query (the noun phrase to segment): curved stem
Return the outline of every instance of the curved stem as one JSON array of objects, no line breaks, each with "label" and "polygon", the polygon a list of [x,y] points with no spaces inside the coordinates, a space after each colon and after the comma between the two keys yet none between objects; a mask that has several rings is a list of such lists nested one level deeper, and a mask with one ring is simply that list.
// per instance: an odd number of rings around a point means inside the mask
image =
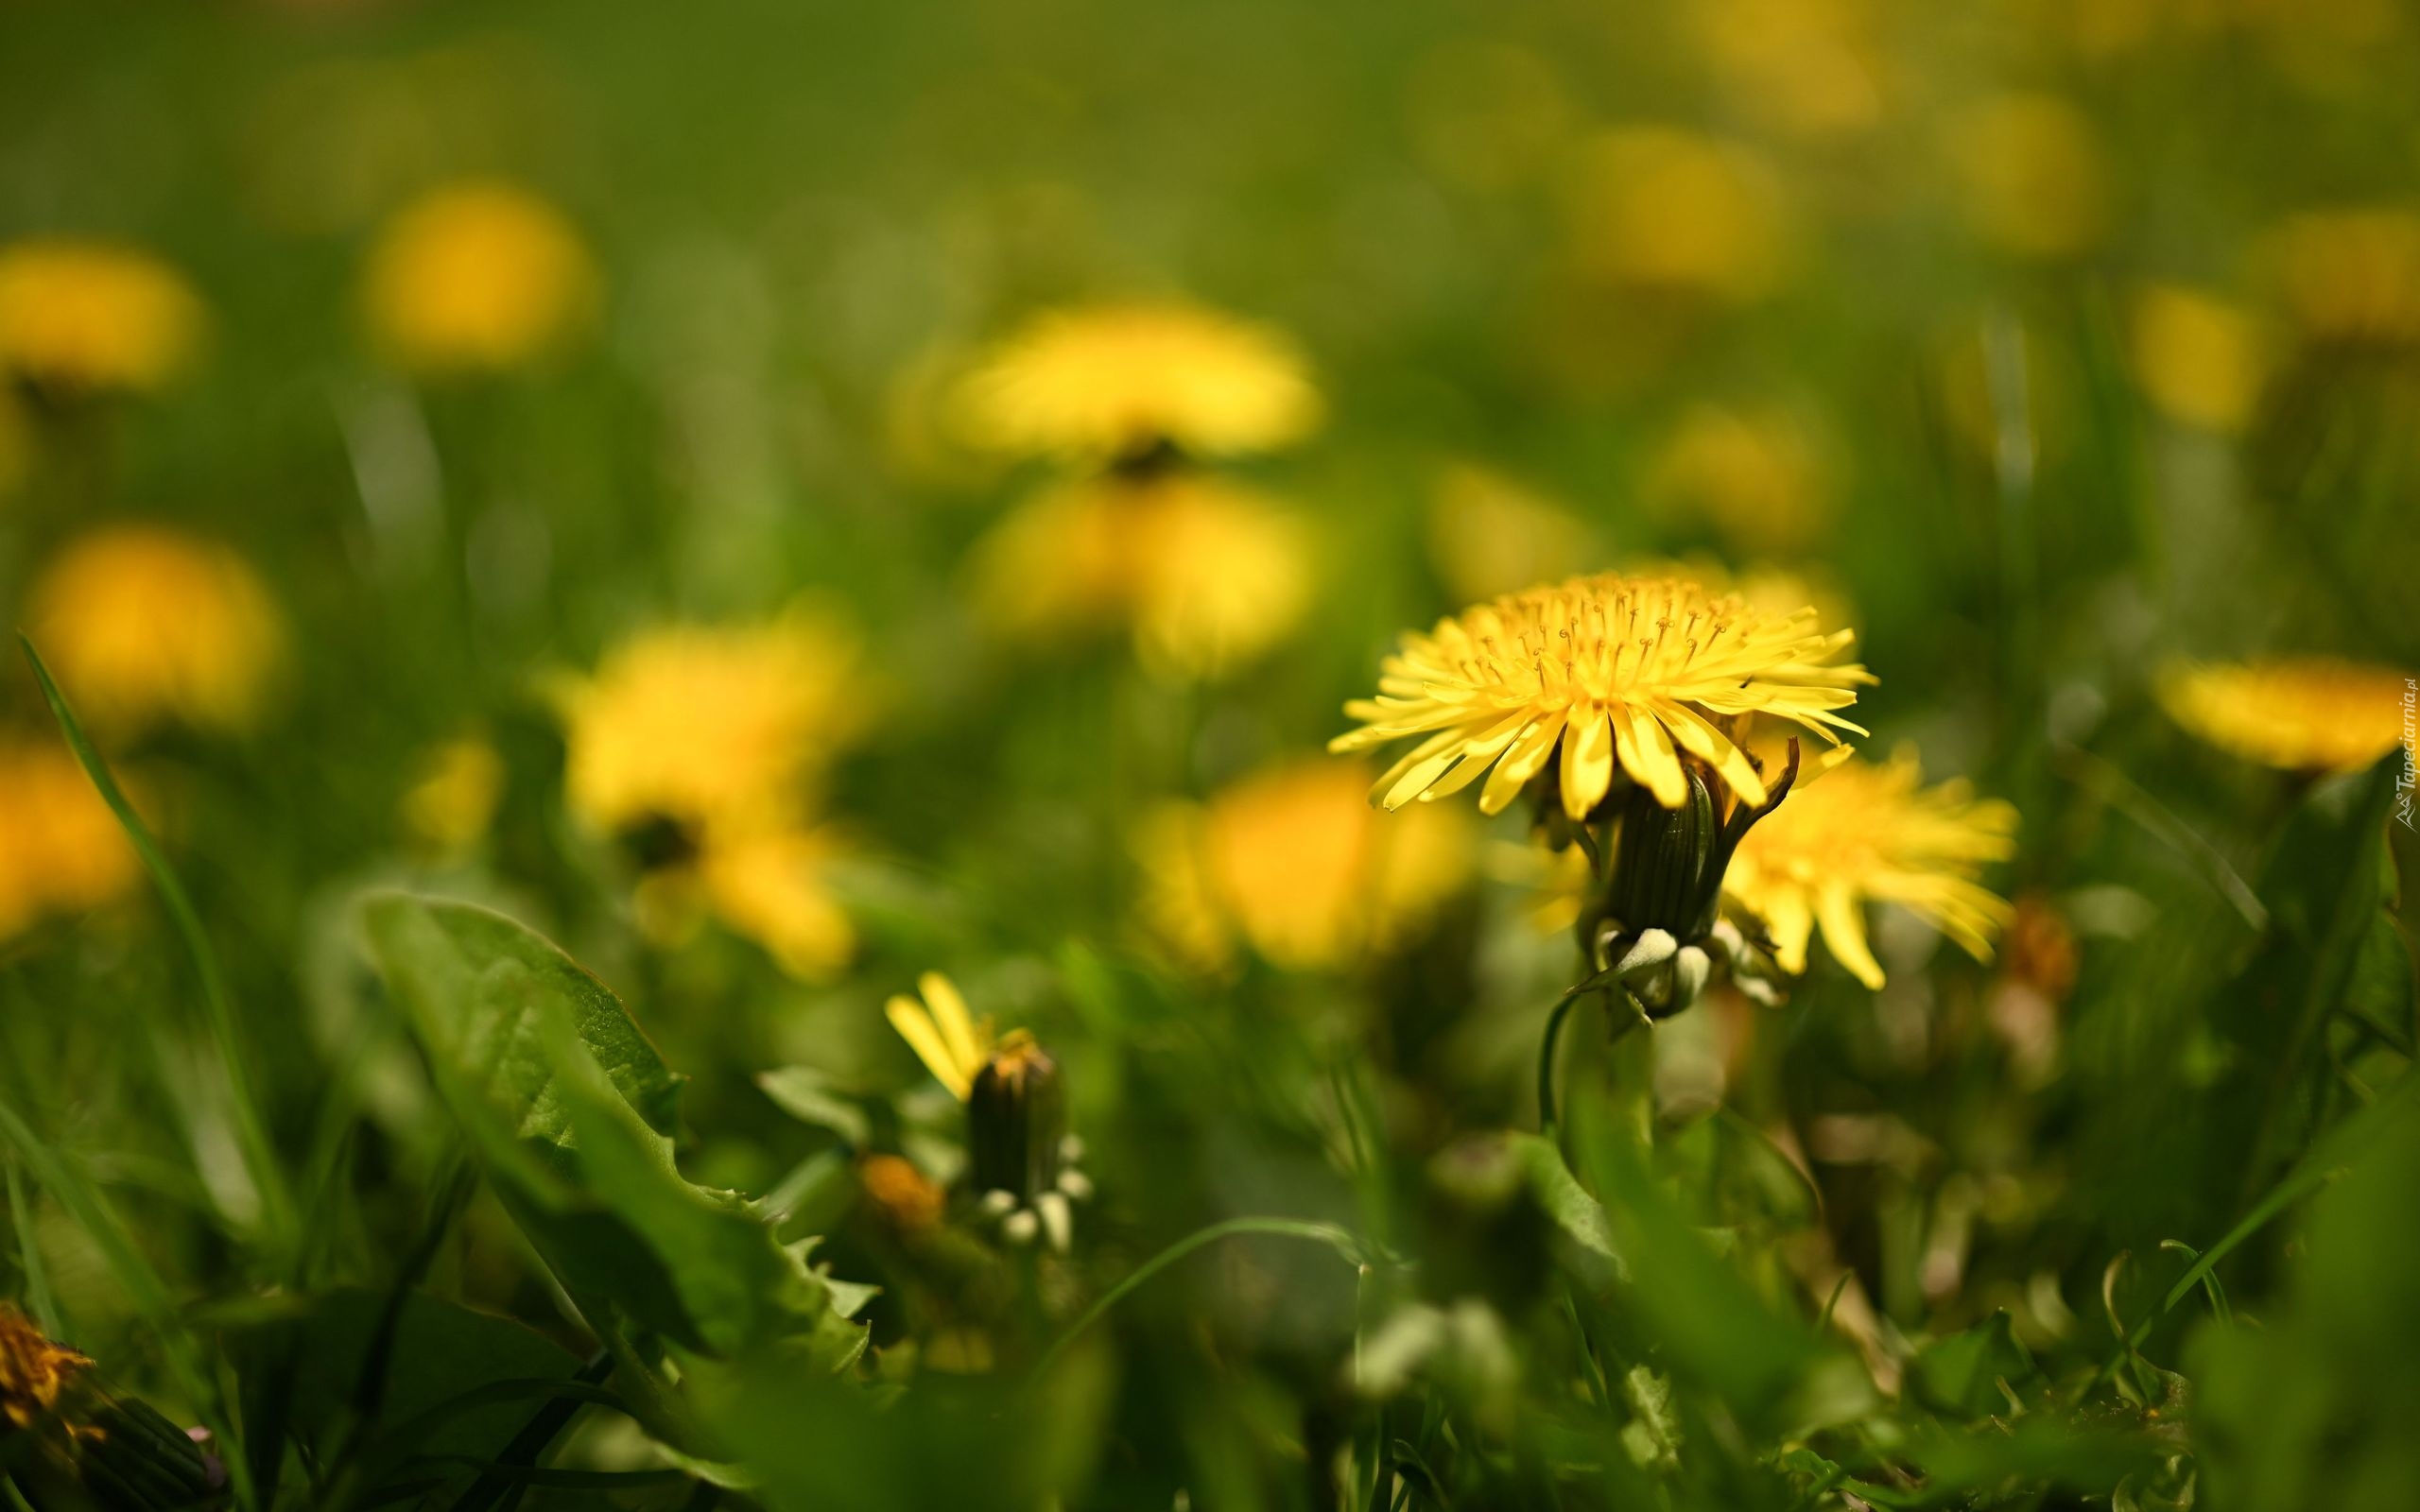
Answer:
[{"label": "curved stem", "polygon": [[1046,1375],[1073,1342],[1127,1295],[1178,1261],[1218,1240],[1234,1235],[1259,1234],[1297,1238],[1326,1244],[1357,1265],[1353,1236],[1337,1226],[1310,1221],[1268,1217],[1243,1217],[1214,1223],[1172,1244],[1130,1273],[1098,1299],[1046,1349],[1031,1370],[1029,1379],[1037,1380]]},{"label": "curved stem", "polygon": [[1584,988],[1585,984],[1567,990],[1559,998],[1550,1013],[1543,1034],[1537,1071],[1537,1091],[1542,1134],[1551,1143],[1554,1139],[1558,1124],[1554,1076],[1556,1049],[1564,1022]]}]

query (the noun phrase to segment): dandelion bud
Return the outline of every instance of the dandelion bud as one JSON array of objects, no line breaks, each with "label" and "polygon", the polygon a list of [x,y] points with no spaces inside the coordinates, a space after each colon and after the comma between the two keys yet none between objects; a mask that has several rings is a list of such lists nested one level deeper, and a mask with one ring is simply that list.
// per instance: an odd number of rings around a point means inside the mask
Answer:
[{"label": "dandelion bud", "polygon": [[1648,787],[1633,786],[1623,805],[1608,901],[1611,914],[1625,931],[1663,930],[1680,941],[1695,940],[1707,929],[1720,878],[1709,887],[1705,872],[1715,853],[1719,830],[1712,795],[1701,771],[1695,765],[1684,765],[1686,795],[1679,806],[1667,808]]},{"label": "dandelion bud", "polygon": [[1008,1192],[1021,1207],[1058,1186],[1064,1121],[1063,1094],[1055,1064],[1027,1034],[1011,1033],[973,1078],[967,1101],[969,1151],[975,1189],[980,1193]]}]

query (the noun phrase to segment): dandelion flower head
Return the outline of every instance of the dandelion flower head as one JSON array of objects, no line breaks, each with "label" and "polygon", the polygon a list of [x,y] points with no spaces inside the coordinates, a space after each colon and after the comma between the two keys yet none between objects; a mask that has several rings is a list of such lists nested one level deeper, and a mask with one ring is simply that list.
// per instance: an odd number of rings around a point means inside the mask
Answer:
[{"label": "dandelion flower head", "polygon": [[583,322],[592,312],[598,280],[589,253],[572,224],[550,203],[510,184],[475,180],[439,189],[403,208],[385,227],[370,255],[362,294],[372,334],[406,369],[429,374],[510,369],[540,357]]},{"label": "dandelion flower head", "polygon": [[1361,751],[1417,735],[1420,742],[1378,780],[1371,798],[1389,809],[1450,794],[1485,777],[1479,808],[1497,814],[1560,755],[1558,791],[1564,812],[1585,818],[1611,791],[1617,771],[1647,786],[1667,808],[1685,801],[1684,755],[1710,767],[1745,802],[1763,803],[1767,786],[1723,724],[1758,714],[1795,724],[1838,744],[1837,730],[1864,733],[1839,713],[1873,678],[1859,665],[1838,662],[1854,632],[1822,630],[1812,609],[1776,616],[1734,594],[1715,594],[1687,579],[1604,574],[1507,595],[1440,621],[1432,631],[1408,633],[1382,664],[1378,696],[1345,706],[1363,726],[1330,742],[1331,751]]},{"label": "dandelion flower head", "polygon": [[572,680],[557,691],[567,744],[566,791],[573,812],[599,830],[612,832],[663,818],[696,827],[739,816],[785,813],[798,800],[800,785],[865,728],[869,712],[855,637],[823,613],[797,609],[764,624],[736,626],[672,625],[643,632],[608,652],[589,678]]},{"label": "dandelion flower head", "polygon": [[251,729],[262,713],[285,650],[285,627],[262,578],[231,548],[158,525],[118,525],[98,530],[70,544],[32,587],[28,616],[34,641],[78,713],[99,730],[123,735],[142,732],[167,722],[228,733]]},{"label": "dandelion flower head", "polygon": [[0,370],[60,392],[147,392],[160,387],[185,366],[202,335],[203,307],[182,274],[144,250],[97,241],[42,238],[0,249]]},{"label": "dandelion flower head", "polygon": [[2412,680],[2401,671],[2323,657],[2261,659],[2240,663],[2180,663],[2168,668],[2157,681],[2157,696],[2172,719],[2201,740],[2238,756],[2283,769],[2309,771],[2354,770],[2369,766],[2407,741],[2407,695]]},{"label": "dandelion flower head", "polygon": [[1000,452],[1097,462],[1141,455],[1164,444],[1198,456],[1227,456],[1272,451],[1298,441],[1318,426],[1322,407],[1303,355],[1288,337],[1270,328],[1184,304],[1136,304],[1080,308],[1044,315],[1001,345],[962,381],[961,415],[972,438]]}]

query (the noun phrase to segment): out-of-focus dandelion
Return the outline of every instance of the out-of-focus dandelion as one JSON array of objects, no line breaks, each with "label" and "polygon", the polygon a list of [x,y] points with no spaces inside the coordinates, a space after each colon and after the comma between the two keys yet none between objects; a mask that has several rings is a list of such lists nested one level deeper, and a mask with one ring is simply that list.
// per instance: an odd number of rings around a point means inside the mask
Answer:
[{"label": "out-of-focus dandelion", "polygon": [[525,365],[557,348],[593,316],[599,283],[589,251],[569,220],[551,204],[515,185],[475,180],[441,188],[404,207],[381,231],[367,263],[362,295],[366,318],[378,346],[403,368],[431,375],[503,370]]},{"label": "out-of-focus dandelion", "polygon": [[102,528],[73,542],[45,569],[30,592],[28,616],[32,637],[80,715],[99,732],[128,738],[169,722],[223,733],[253,728],[263,713],[286,650],[284,625],[262,579],[234,550],[164,527],[129,524]]},{"label": "out-of-focus dandelion", "polygon": [[1164,446],[1203,458],[1273,451],[1298,441],[1318,426],[1323,408],[1302,354],[1288,337],[1271,328],[1195,307],[1171,303],[1102,306],[1046,313],[1006,340],[961,381],[960,412],[969,436],[982,445],[1009,453],[1095,464],[1145,455]]},{"label": "out-of-focus dandelion", "polygon": [[1732,98],[1751,116],[1790,135],[1810,138],[1845,136],[1872,129],[1885,113],[1887,71],[1871,0],[1695,0],[1689,8],[1690,30]]},{"label": "out-of-focus dandelion", "polygon": [[1644,492],[1669,516],[1705,519],[1736,550],[1790,555],[1815,545],[1828,530],[1836,507],[1831,464],[1816,434],[1802,417],[1780,408],[1747,412],[1703,404],[1687,413],[1658,451],[1649,468]]},{"label": "out-of-focus dandelion", "polygon": [[1577,146],[1565,188],[1564,206],[1574,265],[1582,275],[1620,287],[1694,297],[1720,303],[1747,303],[1773,290],[1782,276],[1785,226],[1777,180],[1760,158],[1745,146],[1667,127],[1626,127],[1603,131]]},{"label": "out-of-focus dandelion", "polygon": [[2145,394],[2163,414],[2181,422],[2221,434],[2239,432],[2253,412],[2264,377],[2263,345],[2252,320],[2241,309],[2196,289],[2159,284],[2144,291],[2135,303],[2131,332],[2133,366]]},{"label": "out-of-focus dandelion", "polygon": [[1352,765],[1309,760],[1284,764],[1222,789],[1204,805],[1172,804],[1148,817],[1135,845],[1147,885],[1141,907],[1144,925],[1164,946],[1197,969],[1216,974],[1231,969],[1238,942],[1281,970],[1338,971],[1399,944],[1424,926],[1469,878],[1472,843],[1466,817],[1451,809],[1424,807],[1395,822],[1385,821],[1367,802],[1369,773]]},{"label": "out-of-focus dandelion", "polygon": [[1182,678],[1217,678],[1259,656],[1294,627],[1308,601],[1313,563],[1308,533],[1301,524],[1257,491],[1188,471],[1105,474],[1054,488],[1019,506],[978,545],[974,568],[977,602],[986,618],[1013,639],[1044,642],[1115,627],[1127,628],[1145,665]]},{"label": "out-of-focus dandelion", "polygon": [[707,903],[727,927],[757,943],[788,975],[806,981],[823,981],[851,960],[857,935],[830,881],[831,868],[843,850],[832,831],[794,820],[778,824],[709,823],[701,833],[693,870]]},{"label": "out-of-focus dandelion", "polygon": [[440,855],[456,855],[471,848],[487,833],[503,792],[506,776],[504,762],[492,743],[478,734],[463,734],[437,743],[423,753],[399,805],[404,829],[415,843]]},{"label": "out-of-focus dandelion", "polygon": [[2282,769],[2317,772],[2356,770],[2366,767],[2410,741],[2412,679],[2399,670],[2327,658],[2270,658],[2236,663],[2173,663],[2157,679],[2156,696],[2172,719],[2198,738],[2231,754]]},{"label": "out-of-focus dandelion", "polygon": [[1885,765],[1852,758],[1796,787],[1789,800],[1747,834],[1736,850],[1724,885],[1725,896],[1769,927],[1778,964],[1792,974],[1805,971],[1809,936],[1819,925],[1830,954],[1869,988],[1879,988],[1886,979],[1868,944],[1863,908],[1872,902],[1900,904],[1927,919],[1979,960],[1990,960],[1992,939],[2011,917],[2010,905],[1977,881],[1984,866],[2014,854],[2017,813],[2003,800],[1976,799],[1963,780],[1924,788],[1915,753],[1905,749]]},{"label": "out-of-focus dandelion", "polygon": [[928,1232],[939,1225],[946,1209],[943,1190],[910,1161],[897,1155],[874,1152],[858,1162],[859,1189],[886,1224],[903,1235],[912,1236]]},{"label": "out-of-focus dandelion", "polygon": [[1836,713],[1856,701],[1858,686],[1874,680],[1861,666],[1836,661],[1854,638],[1851,630],[1823,631],[1810,610],[1774,618],[1734,595],[1714,595],[1693,581],[1605,574],[1511,594],[1440,621],[1430,633],[1408,632],[1382,666],[1378,697],[1345,706],[1364,726],[1330,742],[1333,751],[1362,751],[1415,735],[1426,737],[1377,781],[1372,798],[1389,809],[1454,792],[1485,776],[1479,808],[1496,814],[1560,756],[1559,806],[1573,821],[1585,820],[1613,789],[1616,771],[1644,785],[1668,809],[1687,800],[1683,756],[1703,762],[1750,805],[1766,801],[1767,785],[1719,722],[1760,714],[1795,724],[1837,743],[1835,730],[1864,732]]},{"label": "out-of-focus dandelion", "polygon": [[189,362],[203,332],[203,306],[181,273],[146,251],[104,242],[60,238],[22,241],[0,249],[0,371],[56,396],[152,392],[172,378]]},{"label": "out-of-focus dandelion", "polygon": [[1577,575],[1599,551],[1586,524],[1567,509],[1493,471],[1466,464],[1453,464],[1441,473],[1428,513],[1427,533],[1431,563],[1447,589],[1461,601],[1475,602],[1541,582]]},{"label": "out-of-focus dandelion", "polygon": [[802,787],[830,758],[864,732],[871,716],[871,698],[861,679],[858,640],[828,612],[802,606],[760,625],[675,624],[642,632],[607,652],[591,677],[567,679],[555,690],[566,738],[566,797],[576,815],[608,833],[664,820],[691,826],[792,811]]},{"label": "out-of-focus dandelion", "polygon": [[930,1072],[966,1106],[970,1182],[986,1215],[999,1222],[1004,1237],[1021,1245],[1042,1235],[1054,1249],[1066,1249],[1071,1225],[1070,1203],[1089,1195],[1089,1184],[1071,1163],[1080,1149],[1066,1132],[1064,1097],[1056,1065],[1026,1030],[996,1034],[989,1017],[976,1022],[954,984],[939,972],[926,972],[918,981],[920,999],[895,994],[886,1004],[886,1016]]},{"label": "out-of-focus dandelion", "polygon": [[821,979],[848,960],[856,936],[829,882],[840,841],[811,817],[812,787],[834,756],[861,734],[871,718],[871,696],[861,676],[856,638],[827,613],[802,606],[760,626],[677,625],[644,632],[608,653],[592,677],[566,680],[556,692],[566,737],[566,800],[576,816],[592,828],[628,841],[645,870],[637,895],[639,925],[659,945],[687,938],[702,910],[763,947],[786,971],[805,980]]},{"label": "out-of-focus dandelion", "polygon": [[2108,226],[2112,192],[2107,165],[2092,121],[2074,105],[2052,94],[2012,93],[1984,99],[1963,109],[1949,124],[1945,138],[1967,221],[1985,242],[2018,257],[2049,260],[2071,257],[2097,245]]},{"label": "out-of-focus dandelion", "polygon": [[19,934],[44,916],[78,914],[127,896],[139,879],[138,860],[118,824],[78,763],[59,741],[10,740],[0,744],[0,790],[8,799],[0,807],[0,941]]},{"label": "out-of-focus dandelion", "polygon": [[2266,238],[2262,255],[2288,317],[2304,337],[2316,343],[2401,348],[2420,344],[2420,215],[2398,208],[2354,208],[2303,214],[2289,219]]}]

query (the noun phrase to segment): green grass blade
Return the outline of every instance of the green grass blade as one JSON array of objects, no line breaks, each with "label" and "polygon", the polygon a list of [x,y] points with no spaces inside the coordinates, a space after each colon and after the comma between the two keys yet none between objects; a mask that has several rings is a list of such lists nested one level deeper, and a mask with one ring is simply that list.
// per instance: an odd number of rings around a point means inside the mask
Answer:
[{"label": "green grass blade", "polygon": [[21,1268],[25,1278],[26,1301],[37,1324],[46,1335],[57,1339],[61,1333],[60,1319],[48,1282],[46,1268],[38,1245],[30,1205],[26,1200],[18,1161],[11,1158],[5,1162],[7,1194],[11,1222],[17,1235]]},{"label": "green grass blade", "polygon": [[192,960],[200,982],[210,1030],[229,1083],[237,1134],[247,1168],[260,1203],[262,1226],[274,1244],[283,1245],[290,1232],[293,1210],[239,1040],[233,1010],[221,971],[190,898],[145,824],[116,782],[106,763],[76,717],[29,637],[20,631],[19,642],[75,756],[120,824],[156,886]]}]

